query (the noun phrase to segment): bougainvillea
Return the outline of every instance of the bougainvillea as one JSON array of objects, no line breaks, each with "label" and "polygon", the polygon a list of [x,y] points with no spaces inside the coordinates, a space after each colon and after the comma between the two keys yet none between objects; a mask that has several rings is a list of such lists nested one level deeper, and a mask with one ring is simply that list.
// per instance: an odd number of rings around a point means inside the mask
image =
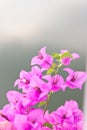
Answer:
[{"label": "bougainvillea", "polygon": [[[66,91],[66,88],[75,89],[82,89],[82,87],[84,83],[87,79],[87,73],[82,71],[76,71],[70,68],[69,67],[72,61],[80,57],[79,55],[75,53],[71,53],[67,50],[61,50],[60,53],[54,53],[51,55],[46,53],[46,47],[44,47],[38,52],[37,56],[33,57],[31,61],[31,70],[29,71],[21,70],[19,77],[14,83],[14,87],[18,87],[21,91],[15,91],[11,90],[7,92],[7,98],[9,102],[9,103],[4,106],[3,107],[1,111],[0,109],[0,130],[82,130],[83,126],[84,119],[83,112],[79,109],[78,104],[77,102],[71,99],[70,101],[65,101],[65,104],[61,106],[55,110],[51,112],[49,112],[48,103],[49,105],[50,97],[57,92],[62,91]],[[59,70],[62,66],[62,71],[64,71],[69,74],[68,75],[65,79],[59,72]]]}]

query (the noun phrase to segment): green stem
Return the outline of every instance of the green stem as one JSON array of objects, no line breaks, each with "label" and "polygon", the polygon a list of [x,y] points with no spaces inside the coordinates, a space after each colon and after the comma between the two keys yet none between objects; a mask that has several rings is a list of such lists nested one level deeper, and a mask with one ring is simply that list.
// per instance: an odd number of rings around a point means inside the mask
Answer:
[{"label": "green stem", "polygon": [[48,108],[50,98],[53,93],[51,91],[48,96],[48,98],[45,105],[44,110],[44,114]]},{"label": "green stem", "polygon": [[60,64],[62,63],[58,64],[56,70],[55,71],[55,75],[58,74],[59,69],[61,68],[62,64]]}]

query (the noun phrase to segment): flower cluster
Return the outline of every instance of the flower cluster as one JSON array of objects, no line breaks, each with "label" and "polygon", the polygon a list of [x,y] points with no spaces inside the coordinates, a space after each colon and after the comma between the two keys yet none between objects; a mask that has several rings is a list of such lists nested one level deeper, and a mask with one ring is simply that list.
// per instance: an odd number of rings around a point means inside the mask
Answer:
[{"label": "flower cluster", "polygon": [[[15,81],[14,86],[15,87],[19,87],[17,88],[21,90],[19,91],[11,91],[11,90],[7,92],[7,98],[9,102],[9,103],[4,106],[2,110],[0,110],[0,130],[82,130],[83,124],[83,113],[79,108],[77,102],[73,100],[67,101],[66,101],[64,105],[61,106],[56,110],[52,112],[49,112],[48,108],[48,104],[51,96],[56,92],[61,91],[59,90],[65,91],[68,86],[71,89],[81,89],[83,84],[87,79],[87,73],[82,71],[75,71],[72,69],[65,66],[69,66],[72,60],[76,59],[80,57],[77,53],[71,53],[67,50],[61,50],[60,53],[55,52],[51,55],[47,54],[46,51],[46,47],[44,47],[38,52],[37,56],[33,57],[31,61],[31,70],[28,72],[24,70],[21,71],[20,74],[19,78]],[[62,70],[67,72],[68,75],[65,80],[64,77],[59,74],[59,70],[62,66]]]}]

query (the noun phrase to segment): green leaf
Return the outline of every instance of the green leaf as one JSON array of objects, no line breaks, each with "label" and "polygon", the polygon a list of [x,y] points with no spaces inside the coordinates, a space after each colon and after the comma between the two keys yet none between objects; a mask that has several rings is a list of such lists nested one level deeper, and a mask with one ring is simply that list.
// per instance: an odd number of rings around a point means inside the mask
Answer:
[{"label": "green leaf", "polygon": [[52,57],[53,57],[57,54],[59,53],[55,52],[53,54],[52,52]]},{"label": "green leaf", "polygon": [[38,106],[40,107],[46,104],[48,102],[44,101],[41,101],[43,102],[40,102]]},{"label": "green leaf", "polygon": [[70,52],[66,52],[62,54],[62,58],[68,58],[66,57],[70,58],[73,58],[71,53]]},{"label": "green leaf", "polygon": [[55,73],[55,69],[51,68],[50,67],[47,71],[47,74],[52,74],[54,71]]},{"label": "green leaf", "polygon": [[53,129],[52,123],[51,125],[49,122],[45,122],[44,125],[45,126],[46,126],[51,129]]},{"label": "green leaf", "polygon": [[53,52],[52,57],[59,60],[61,59],[61,54],[55,53],[54,54]]}]

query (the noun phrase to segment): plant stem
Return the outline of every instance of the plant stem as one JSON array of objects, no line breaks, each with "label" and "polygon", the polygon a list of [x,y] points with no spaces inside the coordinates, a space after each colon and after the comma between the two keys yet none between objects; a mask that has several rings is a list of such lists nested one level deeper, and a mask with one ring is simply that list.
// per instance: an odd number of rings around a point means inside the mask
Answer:
[{"label": "plant stem", "polygon": [[46,104],[44,108],[44,113],[45,113],[48,107],[49,102],[50,98],[53,93],[54,92],[50,92],[48,96],[48,98],[46,102]]}]

